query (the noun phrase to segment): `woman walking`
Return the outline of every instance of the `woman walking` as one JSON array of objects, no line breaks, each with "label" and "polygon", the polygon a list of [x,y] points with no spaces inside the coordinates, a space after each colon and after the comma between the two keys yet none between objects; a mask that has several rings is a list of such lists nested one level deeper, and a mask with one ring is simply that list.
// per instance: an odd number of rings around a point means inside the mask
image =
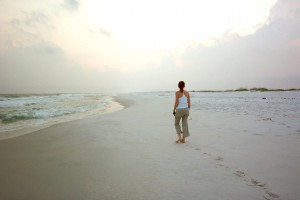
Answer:
[{"label": "woman walking", "polygon": [[[184,90],[185,85],[184,81],[181,81],[178,83],[179,91],[176,92],[175,97],[175,102],[173,112],[174,117],[175,115],[175,125],[176,131],[178,135],[178,140],[175,142],[178,143],[185,143],[185,138],[189,136],[188,123],[188,119],[190,107],[191,105],[190,101],[190,97],[189,92]],[[182,121],[182,132],[181,130],[180,121]]]}]

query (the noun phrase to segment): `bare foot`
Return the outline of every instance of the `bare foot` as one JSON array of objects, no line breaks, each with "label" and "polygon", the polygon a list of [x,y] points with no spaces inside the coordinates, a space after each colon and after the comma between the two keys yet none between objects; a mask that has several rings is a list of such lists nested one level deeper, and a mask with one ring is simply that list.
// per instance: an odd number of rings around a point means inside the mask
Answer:
[{"label": "bare foot", "polygon": [[177,143],[181,143],[182,139],[177,139],[179,140],[175,141]]}]

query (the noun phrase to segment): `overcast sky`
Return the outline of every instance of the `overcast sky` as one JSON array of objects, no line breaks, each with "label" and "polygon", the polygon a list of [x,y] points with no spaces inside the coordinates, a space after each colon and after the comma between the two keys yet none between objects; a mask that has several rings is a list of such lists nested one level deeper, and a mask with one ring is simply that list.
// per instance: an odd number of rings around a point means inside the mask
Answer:
[{"label": "overcast sky", "polygon": [[95,92],[120,92],[177,90],[177,82],[184,79],[187,90],[216,90],[235,89],[241,87],[300,88],[300,0],[168,0],[153,0],[149,1],[135,0],[28,0],[24,1],[14,0],[0,0],[0,93]]}]

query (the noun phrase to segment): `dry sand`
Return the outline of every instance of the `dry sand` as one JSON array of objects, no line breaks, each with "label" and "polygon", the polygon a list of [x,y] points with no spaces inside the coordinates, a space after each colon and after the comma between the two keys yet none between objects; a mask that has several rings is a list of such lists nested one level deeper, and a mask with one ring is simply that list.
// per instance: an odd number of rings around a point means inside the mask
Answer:
[{"label": "dry sand", "polygon": [[116,199],[125,200],[180,200],[184,199],[191,200],[199,199],[208,200],[248,200],[279,199],[294,200],[300,198],[300,167],[299,135],[280,136],[251,134],[251,130],[245,130],[246,134],[239,131],[247,119],[230,117],[223,113],[208,113],[192,109],[189,123],[191,135],[185,144],[175,144],[176,135],[172,117],[173,99],[166,96],[158,96],[154,98],[145,94],[129,94],[117,99],[128,107],[120,111],[99,116],[55,125],[32,133],[13,138],[0,141],[0,200],[22,200],[26,199],[35,200],[64,200],[68,199],[77,200],[96,200],[103,199],[112,200]]}]

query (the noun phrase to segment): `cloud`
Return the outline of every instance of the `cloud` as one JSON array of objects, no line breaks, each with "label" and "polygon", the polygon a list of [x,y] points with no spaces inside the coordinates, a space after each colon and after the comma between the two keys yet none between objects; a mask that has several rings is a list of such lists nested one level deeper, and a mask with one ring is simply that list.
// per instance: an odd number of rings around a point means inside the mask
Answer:
[{"label": "cloud", "polygon": [[111,33],[108,31],[104,29],[100,28],[99,31],[99,33],[105,36],[110,38],[111,37]]},{"label": "cloud", "polygon": [[19,17],[16,17],[12,19],[11,19],[10,23],[12,27],[18,28],[22,26],[30,27],[35,28],[41,26],[49,26],[49,21],[50,21],[48,16],[42,12],[38,11],[22,11],[21,14],[23,14]]},{"label": "cloud", "polygon": [[99,34],[106,37],[111,38],[112,34],[111,32],[106,29],[102,28],[98,28],[94,29],[92,28],[88,28],[87,31],[93,34]]},{"label": "cloud", "polygon": [[36,45],[35,46],[13,49],[5,54],[0,55],[0,89],[1,93],[24,93],[28,92],[37,93],[75,92],[108,92],[120,90],[120,85],[118,81],[121,75],[110,70],[104,73],[99,73],[99,71],[90,70],[86,70],[72,62],[68,61],[63,51],[54,44],[48,43]]},{"label": "cloud", "polygon": [[52,55],[56,55],[63,56],[63,50],[59,47],[51,43],[40,43],[31,47],[35,53],[36,52],[37,54]]},{"label": "cloud", "polygon": [[30,46],[30,45],[48,40],[49,36],[54,29],[55,29],[53,25],[52,24],[51,19],[44,13],[40,11],[22,11],[19,15],[12,18],[9,22],[10,27],[3,33],[6,37],[7,39],[5,43],[7,43],[7,41],[14,41],[14,46]]},{"label": "cloud", "polygon": [[[181,57],[185,70],[190,71],[190,78],[196,84],[203,85],[207,88],[221,88],[225,89],[228,88],[244,86],[249,87],[261,85],[271,87],[300,87],[300,42],[300,34],[299,13],[294,11],[299,9],[299,2],[295,8],[295,1],[280,1],[273,7],[269,23],[257,30],[255,34],[244,37],[231,37],[226,36],[227,40],[221,41],[217,44],[211,47],[207,47],[200,45],[196,47],[191,47],[186,50]],[[285,7],[287,12],[282,12],[278,7]],[[288,77],[292,79],[290,82]],[[236,85],[239,83],[243,85]]]},{"label": "cloud", "polygon": [[49,19],[48,18],[44,13],[36,11],[33,11],[29,12],[23,11],[25,18],[24,17],[24,22],[27,26],[34,27],[41,25],[39,24],[47,25]]},{"label": "cloud", "polygon": [[78,2],[80,1],[74,0],[64,0],[63,7],[66,8],[71,11],[78,11],[80,3]]},{"label": "cloud", "polygon": [[297,0],[288,0],[282,1],[284,0],[280,0],[272,7],[271,12],[269,18],[270,21],[275,20],[279,18],[293,18],[298,15],[299,17],[300,7],[300,2]]}]

